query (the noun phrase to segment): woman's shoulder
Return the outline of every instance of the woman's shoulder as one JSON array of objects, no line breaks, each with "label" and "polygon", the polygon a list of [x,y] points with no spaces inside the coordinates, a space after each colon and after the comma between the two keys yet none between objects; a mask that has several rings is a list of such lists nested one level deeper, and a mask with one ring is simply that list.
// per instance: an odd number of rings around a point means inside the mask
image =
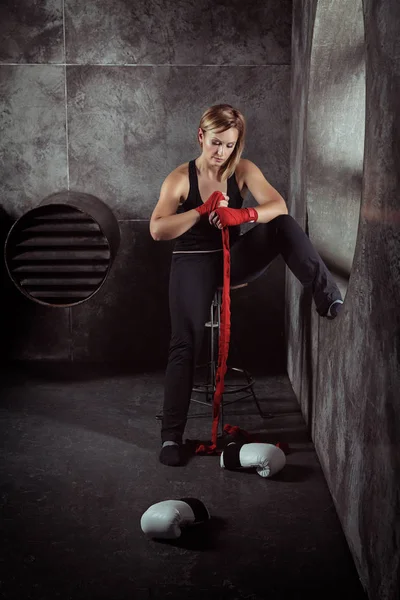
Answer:
[{"label": "woman's shoulder", "polygon": [[250,160],[241,158],[235,170],[237,180],[242,182],[244,184],[249,180],[259,176],[261,172],[259,168],[255,163]]},{"label": "woman's shoulder", "polygon": [[244,174],[249,172],[257,166],[250,160],[244,158],[240,158],[235,170],[238,174]]},{"label": "woman's shoulder", "polygon": [[189,162],[187,162],[180,165],[174,169],[167,175],[166,180],[171,181],[175,183],[183,182],[187,179],[189,174],[188,169]]},{"label": "woman's shoulder", "polygon": [[170,173],[167,177],[177,180],[181,180],[185,178],[188,178],[189,172],[189,162],[186,162],[178,166],[172,171]]},{"label": "woman's shoulder", "polygon": [[173,172],[177,172],[179,175],[188,176],[189,161],[184,163],[175,168]]},{"label": "woman's shoulder", "polygon": [[188,169],[189,161],[180,165],[173,170],[169,174],[164,181],[164,185],[169,188],[171,186],[178,192],[181,199],[186,197],[188,193],[189,187],[189,173]]},{"label": "woman's shoulder", "polygon": [[247,159],[241,158],[238,163],[235,169],[235,174],[236,180],[240,190],[245,193],[246,189],[246,181],[248,178],[249,173],[251,173],[253,167],[255,167],[254,163]]}]

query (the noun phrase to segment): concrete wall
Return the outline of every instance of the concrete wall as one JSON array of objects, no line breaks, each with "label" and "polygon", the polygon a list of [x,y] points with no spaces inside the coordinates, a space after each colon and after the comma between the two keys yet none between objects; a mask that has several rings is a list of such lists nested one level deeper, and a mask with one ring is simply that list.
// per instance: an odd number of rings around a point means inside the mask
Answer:
[{"label": "concrete wall", "polygon": [[[3,4],[0,9],[0,45],[1,173],[0,182],[1,228],[3,237],[12,222],[50,194],[65,188],[94,194],[107,203],[118,217],[122,235],[120,252],[107,282],[93,299],[77,307],[66,309],[39,307],[20,295],[3,276],[2,311],[2,352],[7,358],[32,360],[123,361],[155,367],[165,363],[169,333],[167,286],[171,244],[153,242],[148,231],[148,221],[164,178],[174,167],[197,156],[196,132],[201,113],[211,104],[228,101],[243,111],[248,120],[248,138],[244,156],[256,162],[269,180],[285,198],[288,191],[290,112],[291,0],[256,0],[249,6],[238,0],[229,3],[200,0],[114,2],[110,0],[86,2],[54,0],[38,3],[23,1]],[[284,369],[284,263],[278,259],[264,278],[233,300],[237,322],[245,322],[243,348],[249,363]]]},{"label": "concrete wall", "polygon": [[[352,268],[342,314],[332,322],[318,318],[310,298],[291,274],[287,272],[287,310],[288,372],[311,432],[334,502],[363,584],[372,600],[398,600],[400,587],[400,449],[400,379],[399,356],[400,324],[400,211],[400,6],[397,0],[363,0],[365,28],[366,108],[364,170],[361,179],[361,207]],[[289,202],[290,212],[313,237],[323,236],[324,229],[333,229],[330,212],[336,209],[322,197],[320,202],[327,207],[325,221],[312,215],[314,226],[309,229],[307,221],[310,181],[326,155],[322,140],[311,142],[310,130],[318,103],[311,95],[315,90],[310,83],[311,58],[319,48],[312,49],[313,35],[320,25],[321,7],[335,7],[335,3],[300,0],[294,3],[292,59],[292,95],[291,168]],[[348,172],[347,177],[356,183],[345,190],[351,196],[360,178],[358,164],[342,154],[324,170],[326,190],[335,187],[338,175]],[[344,57],[339,66],[337,53],[332,53],[332,70],[348,72],[349,89],[360,52],[349,60]],[[344,18],[343,3],[336,3],[343,33],[352,23]],[[346,241],[346,232],[336,229],[339,243]],[[329,90],[329,72],[327,71],[326,89]],[[353,9],[356,2],[347,0]],[[354,114],[355,123],[360,116]]]},{"label": "concrete wall", "polygon": [[306,192],[309,235],[314,245],[336,279],[343,296],[347,290],[356,244],[359,220],[364,155],[366,91],[364,25],[362,0],[341,3],[339,11],[338,5],[330,0],[319,0],[316,11],[311,52],[306,137]]}]

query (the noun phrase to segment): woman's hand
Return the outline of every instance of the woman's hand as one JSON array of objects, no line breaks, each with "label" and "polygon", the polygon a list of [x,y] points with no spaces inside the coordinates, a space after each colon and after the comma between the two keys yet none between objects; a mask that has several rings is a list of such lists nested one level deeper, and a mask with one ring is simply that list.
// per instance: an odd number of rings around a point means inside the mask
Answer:
[{"label": "woman's hand", "polygon": [[[217,209],[225,205],[225,203],[229,200],[228,196],[220,191],[214,191],[207,200],[194,209],[197,212],[202,216],[209,215],[212,211]],[[222,196],[223,200],[220,200]]]},{"label": "woman's hand", "polygon": [[[216,211],[212,211],[209,216],[209,220],[210,224],[222,230],[222,226],[220,222],[219,217],[215,212]],[[224,199],[225,200],[221,200],[218,205],[218,208],[224,207],[228,207],[229,203],[229,196],[223,193]]]},{"label": "woman's hand", "polygon": [[235,226],[250,222],[253,223],[258,220],[258,213],[256,209],[252,207],[242,208],[234,209],[236,208],[225,208],[221,207],[215,209],[212,214],[212,224],[216,223],[219,228]]}]

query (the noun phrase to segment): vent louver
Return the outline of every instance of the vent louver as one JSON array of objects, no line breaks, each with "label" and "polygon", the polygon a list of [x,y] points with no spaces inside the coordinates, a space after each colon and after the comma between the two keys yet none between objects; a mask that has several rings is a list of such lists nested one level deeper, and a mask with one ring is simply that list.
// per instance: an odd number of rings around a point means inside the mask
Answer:
[{"label": "vent louver", "polygon": [[[71,306],[89,299],[104,283],[116,252],[116,248],[111,246],[104,230],[92,214],[98,212],[97,216],[106,217],[111,230],[111,239],[115,245],[119,246],[119,228],[114,216],[108,207],[95,197],[75,192],[60,192],[44,200],[41,204],[24,215],[14,224],[7,237],[5,248],[5,260],[10,277],[21,292],[31,299],[41,304],[56,306]],[[80,208],[79,203],[89,209],[91,213]]]}]

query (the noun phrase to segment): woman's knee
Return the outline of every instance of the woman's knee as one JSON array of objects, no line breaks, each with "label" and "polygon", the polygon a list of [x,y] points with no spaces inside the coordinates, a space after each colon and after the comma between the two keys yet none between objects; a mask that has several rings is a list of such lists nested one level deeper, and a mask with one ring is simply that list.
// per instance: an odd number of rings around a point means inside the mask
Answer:
[{"label": "woman's knee", "polygon": [[271,235],[273,235],[277,232],[284,231],[289,231],[293,229],[293,226],[296,227],[297,223],[292,216],[286,214],[282,214],[275,217],[266,223],[257,223],[256,227],[252,231],[254,236],[261,239],[265,236],[269,240]]},{"label": "woman's knee", "polygon": [[193,340],[188,337],[182,337],[172,336],[170,341],[169,350],[169,354],[180,354],[184,356],[189,356],[193,353],[194,347]]},{"label": "woman's knee", "polygon": [[305,235],[304,231],[297,222],[292,216],[287,214],[278,215],[278,216],[270,222],[274,226],[277,237],[286,240],[297,240]]},{"label": "woman's knee", "polygon": [[172,335],[171,337],[169,349],[169,357],[179,358],[184,361],[193,362],[197,357],[201,348],[203,330],[193,335],[188,334],[184,335]]},{"label": "woman's knee", "polygon": [[293,223],[296,223],[295,219],[290,215],[288,214],[281,214],[271,220],[271,224],[272,222],[280,227],[289,227],[293,226]]}]

